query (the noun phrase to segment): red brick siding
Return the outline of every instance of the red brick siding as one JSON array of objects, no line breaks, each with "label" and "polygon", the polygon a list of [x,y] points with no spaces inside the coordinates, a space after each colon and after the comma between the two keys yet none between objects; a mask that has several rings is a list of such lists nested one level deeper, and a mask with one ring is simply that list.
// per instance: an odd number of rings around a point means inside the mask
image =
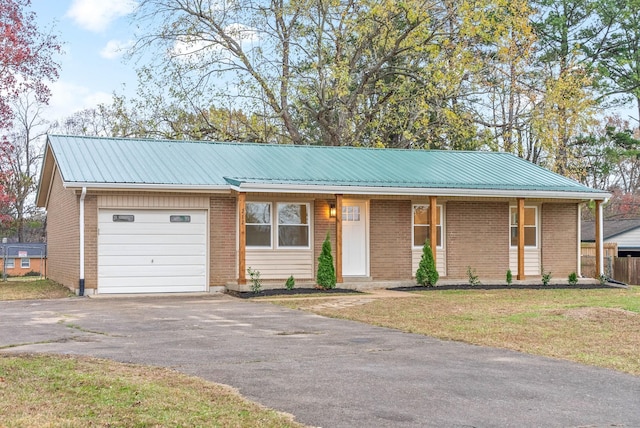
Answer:
[{"label": "red brick siding", "polygon": [[[46,260],[39,257],[34,257],[30,258],[30,268],[21,268],[21,258],[15,256],[14,261],[14,268],[7,268],[7,274],[11,276],[23,276],[30,272],[38,272],[42,275],[46,275]],[[2,259],[0,259],[0,272],[2,265]]]},{"label": "red brick siding", "polygon": [[412,271],[411,220],[412,206],[411,201],[393,200],[370,200],[370,275],[375,280],[399,280],[412,278]]},{"label": "red brick siding", "polygon": [[236,248],[237,202],[236,198],[228,196],[212,196],[210,200],[210,277],[209,282],[210,286],[220,286],[237,280],[237,266],[238,254]]},{"label": "red brick siding", "polygon": [[480,280],[489,279],[503,278],[509,266],[509,202],[447,202],[446,207],[446,229],[447,279],[468,279],[467,270],[469,266],[475,270]]},{"label": "red brick siding", "polygon": [[542,227],[541,231],[542,235],[542,266],[545,271],[550,271],[553,278],[561,279],[562,278],[566,279],[570,273],[577,272],[577,222],[578,208],[577,204],[567,203],[546,203],[542,205]]},{"label": "red brick siding", "polygon": [[47,211],[47,233],[48,255],[47,277],[73,290],[78,289],[79,269],[79,196],[73,191],[64,188],[57,170],[53,178]]}]

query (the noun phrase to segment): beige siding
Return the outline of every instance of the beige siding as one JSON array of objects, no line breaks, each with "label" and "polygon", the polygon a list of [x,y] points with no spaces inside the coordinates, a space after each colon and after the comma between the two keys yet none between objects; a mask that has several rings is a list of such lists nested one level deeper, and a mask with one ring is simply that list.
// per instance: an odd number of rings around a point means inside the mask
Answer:
[{"label": "beige siding", "polygon": [[262,279],[285,279],[292,275],[297,279],[304,279],[308,280],[314,278],[314,271],[313,254],[312,250],[263,250],[247,249],[246,256],[246,267],[259,271]]},{"label": "beige siding", "polygon": [[209,208],[209,202],[210,198],[206,196],[188,196],[166,195],[122,194],[111,194],[107,195],[102,195],[98,197],[98,208],[156,208],[160,209],[167,208],[196,209],[205,209]]},{"label": "beige siding", "polygon": [[[436,250],[436,268],[441,278],[446,276],[446,262],[445,258],[446,256],[446,252],[444,248]],[[414,277],[418,268],[422,255],[422,249],[415,249],[415,247],[412,251],[412,271]]]},{"label": "beige siding", "polygon": [[[538,248],[525,248],[525,276],[541,276],[540,252]],[[514,276],[515,276],[518,271],[517,260],[517,248],[510,248],[509,253],[509,268]],[[545,271],[548,270],[545,266]]]}]

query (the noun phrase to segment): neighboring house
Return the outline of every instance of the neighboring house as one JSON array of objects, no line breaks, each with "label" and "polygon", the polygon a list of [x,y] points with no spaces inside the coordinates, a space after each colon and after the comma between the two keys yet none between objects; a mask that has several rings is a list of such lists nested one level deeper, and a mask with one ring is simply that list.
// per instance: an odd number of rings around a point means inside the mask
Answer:
[{"label": "neighboring house", "polygon": [[234,288],[247,287],[247,267],[260,272],[263,280],[281,288],[291,274],[299,283],[314,280],[323,240],[329,231],[338,283],[412,281],[426,240],[436,243],[435,260],[442,280],[466,281],[471,267],[483,282],[503,281],[509,268],[518,279],[539,278],[543,267],[559,279],[579,270],[579,222],[581,202],[594,199],[598,208],[610,194],[581,185],[507,153],[409,150],[100,138],[48,135],[36,204],[47,209],[49,257],[48,277],[82,293],[197,292],[224,286]]},{"label": "neighboring house", "polygon": [[10,276],[22,276],[30,272],[37,272],[44,276],[46,275],[46,256],[47,246],[43,243],[0,243],[0,258],[2,258],[0,265],[0,271],[6,268],[6,274]]},{"label": "neighboring house", "polygon": [[[603,220],[603,243],[613,243],[617,244],[617,256],[622,257],[630,256],[635,257],[640,257],[640,219],[637,218],[633,219]],[[582,221],[582,242],[586,242],[591,243],[595,242],[595,221]]]}]

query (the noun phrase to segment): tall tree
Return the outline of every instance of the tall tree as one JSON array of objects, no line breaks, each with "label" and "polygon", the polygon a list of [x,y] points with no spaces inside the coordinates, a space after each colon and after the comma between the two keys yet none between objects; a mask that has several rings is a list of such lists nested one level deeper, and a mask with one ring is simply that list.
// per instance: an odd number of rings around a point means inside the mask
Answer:
[{"label": "tall tree", "polygon": [[638,125],[640,128],[640,0],[603,0],[598,10],[603,19],[610,19],[615,23],[612,33],[604,45],[603,52],[599,66],[600,73],[606,77],[605,95],[616,95],[621,94],[634,100],[636,104]]},{"label": "tall tree", "polygon": [[39,101],[44,102],[48,100],[50,93],[46,85],[48,81],[55,80],[58,76],[59,65],[54,61],[53,57],[62,50],[56,36],[50,33],[41,32],[36,25],[35,13],[24,10],[30,6],[30,0],[0,0],[0,95],[0,130],[10,125],[12,112],[11,101],[16,99],[18,95],[28,89],[32,89]]},{"label": "tall tree", "polygon": [[156,70],[186,93],[194,89],[217,88],[214,99],[233,98],[236,108],[278,124],[286,141],[294,143],[410,147],[468,148],[477,146],[476,131],[466,100],[472,92],[471,75],[482,67],[481,48],[507,33],[506,26],[495,28],[490,24],[502,21],[504,0],[410,0],[403,2],[388,0],[260,0],[245,2],[204,2],[200,0],[142,0],[136,16],[144,30],[134,51],[162,48]]},{"label": "tall tree", "polygon": [[8,144],[3,145],[1,154],[3,161],[0,167],[2,174],[2,184],[9,197],[8,204],[14,229],[19,242],[25,242],[25,228],[27,219],[36,212],[33,196],[36,189],[40,164],[42,160],[43,140],[48,128],[48,123],[42,116],[43,105],[32,92],[26,92],[12,103],[14,122],[10,132],[7,136]]}]

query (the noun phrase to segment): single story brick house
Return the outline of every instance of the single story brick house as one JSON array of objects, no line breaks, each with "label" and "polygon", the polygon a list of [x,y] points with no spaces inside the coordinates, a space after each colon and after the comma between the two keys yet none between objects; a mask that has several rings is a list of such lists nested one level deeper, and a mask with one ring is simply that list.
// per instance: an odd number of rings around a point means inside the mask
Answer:
[{"label": "single story brick house", "polygon": [[31,272],[37,272],[44,276],[46,275],[47,248],[45,243],[0,243],[0,256],[3,260],[0,264],[0,269],[9,276],[23,276]]},{"label": "single story brick house", "polygon": [[80,293],[112,293],[197,292],[247,287],[247,268],[259,271],[264,281],[280,288],[291,274],[299,282],[313,282],[323,239],[330,234],[338,282],[348,286],[362,282],[411,281],[415,274],[425,240],[436,243],[435,260],[442,280],[466,281],[469,266],[483,282],[503,281],[509,268],[516,279],[540,278],[542,268],[558,279],[580,271],[580,205],[594,199],[601,217],[601,204],[610,194],[581,185],[509,154],[492,152],[435,151],[154,140],[48,135],[36,204],[47,209],[49,258],[48,277]]}]

